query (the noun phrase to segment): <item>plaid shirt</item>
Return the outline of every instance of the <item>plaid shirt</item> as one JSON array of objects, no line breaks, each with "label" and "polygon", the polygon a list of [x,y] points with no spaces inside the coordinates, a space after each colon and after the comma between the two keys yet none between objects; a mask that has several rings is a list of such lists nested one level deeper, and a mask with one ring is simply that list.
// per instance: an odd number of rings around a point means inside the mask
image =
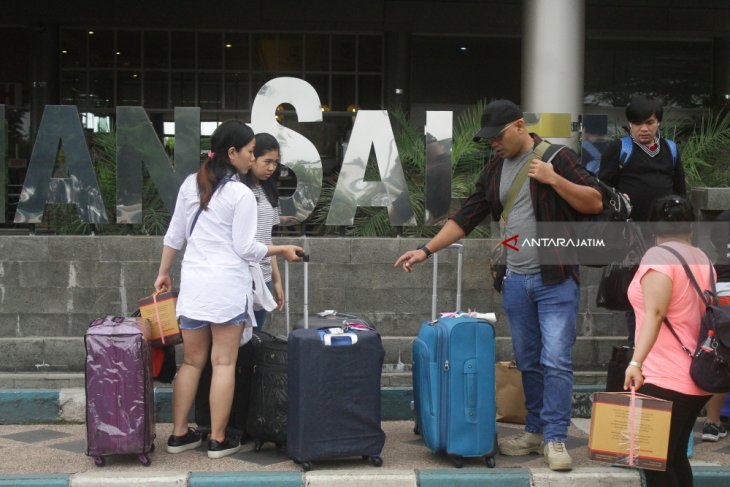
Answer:
[{"label": "plaid shirt", "polygon": [[[461,209],[450,218],[468,234],[490,214],[494,222],[499,220],[503,208],[500,198],[500,182],[503,163],[503,159],[495,156],[484,168],[477,181],[475,191],[467,198]],[[536,220],[540,222],[548,222],[573,221],[578,219],[578,214],[551,186],[540,183],[533,179],[529,179],[531,199]],[[560,151],[552,161],[555,172],[571,182],[592,187],[600,191],[594,178],[581,166],[579,156],[573,151],[567,148]],[[578,265],[541,265],[542,281],[546,284],[557,284],[572,276],[578,282]],[[551,262],[565,262],[565,252],[560,252],[555,248],[541,248],[537,251],[542,255],[546,252],[554,252]],[[530,133],[536,145],[543,140],[538,135]],[[566,225],[565,234],[571,234],[570,227]]]}]

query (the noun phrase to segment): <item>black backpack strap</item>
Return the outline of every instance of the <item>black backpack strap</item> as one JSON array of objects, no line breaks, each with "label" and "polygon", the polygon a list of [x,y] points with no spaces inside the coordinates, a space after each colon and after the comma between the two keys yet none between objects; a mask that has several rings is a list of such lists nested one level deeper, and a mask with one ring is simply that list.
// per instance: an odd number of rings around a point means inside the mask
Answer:
[{"label": "black backpack strap", "polygon": [[[538,158],[548,163],[552,162],[552,161],[562,149],[566,149],[566,145],[556,144],[550,143],[544,140],[541,144],[536,147],[535,152]],[[544,143],[548,143],[547,147],[542,146],[540,145]]]},{"label": "black backpack strap", "polygon": [[[705,295],[700,288],[688,264],[680,253],[668,246],[660,245],[659,247],[668,251],[674,255],[680,262],[693,286],[705,305],[706,306],[710,305]],[[667,318],[665,317],[663,321],[673,335],[679,343],[682,349],[691,357],[693,357],[693,353],[683,344],[673,327]],[[712,279],[712,265],[710,262],[710,279],[714,287],[714,279]]]},{"label": "black backpack strap", "polygon": [[[203,211],[203,207],[200,206],[193,219],[190,230],[189,229],[188,237],[191,235],[195,227],[199,217]],[[225,177],[220,179],[213,189],[211,196],[221,187],[228,182],[233,180],[229,177]]]},{"label": "black backpack strap", "polygon": [[[681,254],[669,246],[661,245],[658,247],[667,250],[675,256],[679,260],[683,267],[687,276],[701,299],[706,306],[710,306],[712,304],[706,296],[705,292],[702,291],[686,261]],[[714,292],[714,279],[712,279],[713,271],[711,262],[710,265],[710,278]]]},{"label": "black backpack strap", "polygon": [[684,345],[675,331],[673,327],[667,318],[664,318],[663,323],[667,326],[669,330],[676,339],[680,345],[683,350],[691,357],[693,357],[693,353]]}]

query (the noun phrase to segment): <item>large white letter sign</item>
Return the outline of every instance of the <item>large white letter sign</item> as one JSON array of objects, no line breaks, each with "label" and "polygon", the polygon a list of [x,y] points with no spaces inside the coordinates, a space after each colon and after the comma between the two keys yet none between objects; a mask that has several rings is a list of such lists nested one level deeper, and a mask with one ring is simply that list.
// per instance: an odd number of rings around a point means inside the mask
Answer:
[{"label": "large white letter sign", "polygon": [[[81,220],[86,223],[99,224],[108,222],[105,209],[82,127],[78,111],[75,106],[64,106],[46,105],[31,156],[14,221],[16,223],[41,223],[46,203],[70,203],[76,205]],[[52,177],[55,162],[62,147],[69,177],[59,178]]]},{"label": "large white letter sign", "polygon": [[[387,110],[360,110],[357,115],[338,179],[326,223],[328,225],[352,225],[357,207],[387,207],[391,225],[398,226],[409,226],[416,225],[416,219],[409,198],[407,187]],[[370,153],[373,146],[381,181],[363,181]]]},{"label": "large white letter sign", "polygon": [[322,122],[322,116],[320,99],[313,87],[305,81],[297,78],[281,77],[267,82],[259,91],[252,106],[251,123],[252,129],[257,133],[265,132],[275,136],[281,147],[281,163],[294,172],[297,178],[297,186],[293,196],[280,198],[280,214],[282,226],[295,225],[304,222],[315,208],[321,194],[323,169],[320,156],[315,146],[306,138],[300,134],[279,124],[276,119],[276,108],[283,103],[291,104],[295,108],[299,122]]},{"label": "large white letter sign", "polygon": [[186,176],[197,171],[200,165],[200,109],[196,107],[175,107],[175,133],[176,137],[174,167],[170,161],[143,107],[121,106],[117,108],[117,223],[134,224],[143,223],[142,202],[142,163],[144,162],[152,180],[158,191],[161,199],[169,212],[173,213],[179,188]]}]

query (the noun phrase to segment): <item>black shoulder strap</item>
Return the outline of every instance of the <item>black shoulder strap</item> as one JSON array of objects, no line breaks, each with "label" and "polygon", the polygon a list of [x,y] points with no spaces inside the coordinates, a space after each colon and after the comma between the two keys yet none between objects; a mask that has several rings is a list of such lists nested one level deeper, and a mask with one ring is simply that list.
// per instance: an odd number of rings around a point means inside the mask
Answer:
[{"label": "black shoulder strap", "polygon": [[550,143],[548,147],[544,149],[544,151],[539,158],[546,162],[552,162],[552,161],[562,149],[567,147],[564,145],[558,144],[554,144]]},{"label": "black shoulder strap", "polygon": [[[711,303],[706,296],[705,292],[702,291],[688,264],[681,254],[671,247],[665,245],[661,245],[658,247],[667,250],[675,256],[681,263],[691,283],[699,296],[705,305],[710,307]],[[711,262],[709,263],[710,271],[710,280],[714,289],[713,270]]]},{"label": "black shoulder strap", "polygon": [[[705,295],[701,290],[689,266],[680,253],[668,246],[660,245],[659,247],[669,251],[671,253],[680,261],[690,281],[706,307],[710,305]],[[663,321],[677,341],[678,341],[682,349],[691,357],[693,357],[693,353],[683,344],[673,327],[667,318],[665,317]],[[712,265],[710,262],[710,279],[714,288],[714,281],[712,271]]]},{"label": "black shoulder strap", "polygon": [[[188,238],[191,235],[195,227],[199,217],[203,211],[203,207],[199,206],[198,210],[195,215],[192,222],[191,227],[188,234]],[[229,177],[225,177],[220,179],[216,185],[213,189],[211,196],[221,187],[228,182],[233,180]]]}]

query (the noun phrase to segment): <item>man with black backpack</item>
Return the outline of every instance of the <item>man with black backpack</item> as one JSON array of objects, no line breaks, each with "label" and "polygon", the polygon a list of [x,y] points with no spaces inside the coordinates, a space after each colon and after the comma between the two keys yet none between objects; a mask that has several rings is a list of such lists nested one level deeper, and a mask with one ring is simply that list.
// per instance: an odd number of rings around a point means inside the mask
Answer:
[{"label": "man with black backpack", "polygon": [[[524,248],[506,254],[506,266],[496,273],[494,285],[502,294],[504,308],[508,319],[517,365],[522,374],[527,413],[525,432],[499,441],[499,451],[505,455],[525,455],[542,452],[549,468],[560,471],[572,469],[572,460],[566,448],[567,431],[570,421],[573,379],[572,348],[576,338],[576,319],[579,303],[578,266],[567,260],[560,248]],[[594,178],[580,165],[576,154],[565,146],[551,145],[529,130],[522,111],[510,100],[496,100],[487,105],[482,116],[481,129],[474,138],[488,143],[493,156],[480,175],[475,189],[458,212],[451,216],[436,236],[418,249],[405,252],[394,264],[408,272],[431,255],[466,236],[488,216],[499,222],[504,234],[524,239],[537,236],[538,223],[575,221],[577,214],[599,214],[603,208],[601,195]]]},{"label": "man with black backpack", "polygon": [[[598,175],[601,180],[621,193],[627,194],[632,205],[631,219],[636,222],[644,222],[648,220],[649,211],[653,202],[660,197],[673,194],[686,196],[685,174],[680,155],[674,142],[661,136],[660,127],[663,115],[663,108],[660,100],[650,96],[639,95],[632,99],[626,109],[626,116],[629,123],[630,135],[614,141],[608,145],[602,155]],[[633,311],[628,311],[626,316],[629,342],[633,346],[635,329],[635,317]],[[644,232],[645,239],[654,239],[648,232]]]}]

